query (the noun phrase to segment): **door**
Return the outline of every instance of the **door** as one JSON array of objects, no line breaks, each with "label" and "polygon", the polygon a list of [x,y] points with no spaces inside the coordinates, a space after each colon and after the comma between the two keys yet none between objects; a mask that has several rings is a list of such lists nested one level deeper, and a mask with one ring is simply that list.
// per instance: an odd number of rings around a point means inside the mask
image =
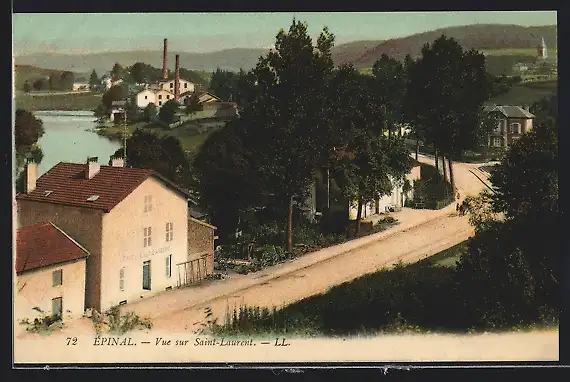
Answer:
[{"label": "door", "polygon": [[146,260],[143,264],[143,284],[142,288],[145,290],[151,290],[151,272],[150,268],[151,262]]},{"label": "door", "polygon": [[63,298],[60,297],[52,299],[52,316],[55,317],[62,317],[62,299]]}]

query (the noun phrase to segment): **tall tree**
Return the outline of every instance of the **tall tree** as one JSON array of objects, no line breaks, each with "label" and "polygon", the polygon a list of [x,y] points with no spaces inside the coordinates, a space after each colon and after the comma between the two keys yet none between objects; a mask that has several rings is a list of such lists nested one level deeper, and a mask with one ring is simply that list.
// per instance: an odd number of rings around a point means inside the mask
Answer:
[{"label": "tall tree", "polygon": [[217,68],[212,74],[208,90],[224,101],[234,101],[237,97],[237,85],[238,75],[234,72],[224,70]]},{"label": "tall tree", "polygon": [[16,109],[15,116],[14,135],[15,143],[16,175],[17,179],[16,184],[17,192],[23,192],[24,181],[22,177],[22,169],[26,158],[32,158],[36,163],[40,163],[43,157],[42,149],[37,145],[38,141],[44,134],[43,122],[28,111],[23,109]]},{"label": "tall tree", "polygon": [[89,83],[90,89],[93,91],[98,89],[101,85],[101,81],[97,74],[97,73],[94,68],[90,76]]},{"label": "tall tree", "polygon": [[60,76],[57,73],[53,72],[51,73],[50,73],[48,81],[50,90],[60,90],[61,88],[60,80],[61,80]]},{"label": "tall tree", "polygon": [[123,77],[125,73],[125,69],[119,63],[115,63],[111,71],[112,76],[115,78],[123,78]]},{"label": "tall tree", "polygon": [[113,101],[121,101],[126,99],[128,93],[126,92],[124,87],[119,85],[113,86],[103,94],[101,102],[104,108],[106,114],[109,114],[111,109]]},{"label": "tall tree", "polygon": [[490,98],[492,88],[485,70],[485,57],[481,53],[474,50],[464,51],[460,44],[452,38],[442,36],[430,44],[426,44],[422,50],[422,55],[415,66],[417,71],[412,76],[410,90],[422,97],[411,97],[415,104],[412,108],[418,113],[417,119],[420,125],[425,126],[426,134],[442,157],[447,157],[449,170],[450,180],[454,188],[453,158],[462,155],[465,150],[473,149],[481,134],[481,130],[488,127],[481,123],[483,103]]},{"label": "tall tree", "polygon": [[308,33],[306,24],[294,20],[287,33],[282,29],[276,36],[275,50],[270,51],[267,56],[261,57],[253,73],[258,88],[254,97],[243,109],[240,115],[247,127],[242,140],[253,146],[252,151],[258,161],[258,167],[269,189],[268,194],[273,200],[275,206],[280,206],[285,211],[287,237],[285,247],[289,252],[292,248],[292,222],[294,197],[301,201],[312,180],[313,171],[325,161],[322,150],[317,150],[326,130],[327,121],[324,85],[332,73],[333,65],[330,50],[333,45],[334,37],[326,28],[321,32],[315,48]]},{"label": "tall tree", "polygon": [[149,103],[145,108],[143,113],[144,117],[144,119],[148,122],[153,122],[157,119],[158,113],[156,105],[153,103]]}]

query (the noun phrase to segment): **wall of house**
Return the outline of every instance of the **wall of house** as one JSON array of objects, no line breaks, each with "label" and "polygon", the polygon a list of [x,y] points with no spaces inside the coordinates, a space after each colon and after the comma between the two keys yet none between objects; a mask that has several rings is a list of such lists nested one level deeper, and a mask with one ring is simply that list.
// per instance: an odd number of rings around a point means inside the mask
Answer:
[{"label": "wall of house", "polygon": [[[186,261],[188,257],[188,244],[187,240],[188,224],[188,210],[186,198],[166,186],[160,181],[154,178],[150,178],[145,181],[103,218],[102,273],[101,307],[105,310],[123,301],[132,301],[164,291],[167,287],[177,288],[177,264]],[[143,290],[143,265],[144,261],[150,261],[151,290]],[[144,247],[144,231],[145,227],[151,227],[151,246]],[[173,223],[173,241],[166,241],[166,223]],[[145,196],[151,196],[151,210],[145,213]],[[170,278],[166,273],[166,257],[171,255]],[[120,290],[120,272],[123,267],[124,289]]]},{"label": "wall of house", "polygon": [[[214,238],[215,232],[213,228],[207,226],[197,222],[193,219],[188,219],[188,234],[187,238],[188,242],[188,260],[193,260],[201,257],[206,256],[206,274],[213,274],[214,257]],[[200,275],[203,277],[206,275]]]},{"label": "wall of house", "polygon": [[89,308],[100,309],[100,303],[101,289],[100,285],[101,265],[101,252],[102,246],[101,239],[103,215],[102,211],[89,208],[68,206],[60,204],[46,203],[19,199],[17,204],[18,226],[25,227],[49,221],[55,224],[91,253],[87,260],[86,269],[85,306]]},{"label": "wall of house", "polygon": [[[179,85],[180,93],[189,92],[187,91],[194,92],[195,90],[195,85],[191,82],[181,79],[179,81]],[[162,84],[162,89],[173,93],[174,91],[174,86],[175,80],[173,79]]]},{"label": "wall of house", "polygon": [[152,103],[157,104],[156,99],[155,93],[151,91],[144,91],[137,94],[137,106],[140,108],[145,108],[148,104]]},{"label": "wall of house", "polygon": [[[33,307],[38,307],[47,315],[52,315],[52,299],[62,297],[63,319],[70,318],[76,318],[83,315],[85,307],[86,267],[86,263],[85,259],[75,261],[66,263],[42,268],[25,272],[17,276],[15,288],[15,298],[14,305],[15,319],[19,322],[25,318],[32,320],[40,315]],[[53,272],[62,269],[62,284],[58,286],[53,286]]]}]

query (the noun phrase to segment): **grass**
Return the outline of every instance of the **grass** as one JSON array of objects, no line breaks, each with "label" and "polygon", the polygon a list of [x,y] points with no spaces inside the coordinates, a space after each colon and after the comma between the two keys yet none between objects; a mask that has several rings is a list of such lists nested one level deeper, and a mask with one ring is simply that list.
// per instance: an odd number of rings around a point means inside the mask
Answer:
[{"label": "grass", "polygon": [[527,105],[531,105],[539,101],[544,98],[547,98],[556,93],[557,91],[558,82],[550,80],[551,81],[545,81],[522,83],[511,88],[510,91],[491,100],[491,103],[495,103],[501,105],[518,105],[522,106]]},{"label": "grass", "polygon": [[[127,126],[127,135],[131,134],[138,128],[142,129],[143,131],[155,133],[160,136],[173,136],[179,139],[183,149],[190,152],[197,152],[201,146],[209,136],[213,132],[218,129],[215,126],[202,132],[197,128],[196,124],[188,123],[173,129],[166,129],[158,127],[154,127],[145,122],[142,122]],[[124,127],[120,125],[114,125],[102,128],[98,130],[98,134],[114,139],[122,139]]]},{"label": "grass", "polygon": [[[536,48],[507,48],[503,49],[498,49],[482,50],[481,52],[486,56],[508,56],[515,55],[520,56],[518,55],[536,56],[537,53]],[[549,56],[557,56],[557,49],[551,49],[549,48],[547,52]]]},{"label": "grass", "polygon": [[419,262],[429,262],[435,266],[446,267],[455,267],[461,256],[463,254],[467,251],[467,241],[464,241],[456,245],[440,252]]},{"label": "grass", "polygon": [[22,108],[29,111],[50,110],[64,109],[73,110],[93,110],[101,103],[101,94],[91,93],[65,94],[60,94],[37,96],[33,96],[20,93],[15,98],[16,108]]}]

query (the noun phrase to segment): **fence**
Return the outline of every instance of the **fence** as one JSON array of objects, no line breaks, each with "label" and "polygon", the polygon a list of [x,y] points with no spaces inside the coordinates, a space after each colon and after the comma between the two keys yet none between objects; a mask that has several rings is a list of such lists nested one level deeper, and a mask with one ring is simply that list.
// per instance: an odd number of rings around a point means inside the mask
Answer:
[{"label": "fence", "polygon": [[211,275],[211,271],[209,273],[207,261],[208,253],[204,253],[198,254],[200,257],[177,264],[178,272],[178,282],[177,287],[181,287],[199,283],[207,277]]}]

